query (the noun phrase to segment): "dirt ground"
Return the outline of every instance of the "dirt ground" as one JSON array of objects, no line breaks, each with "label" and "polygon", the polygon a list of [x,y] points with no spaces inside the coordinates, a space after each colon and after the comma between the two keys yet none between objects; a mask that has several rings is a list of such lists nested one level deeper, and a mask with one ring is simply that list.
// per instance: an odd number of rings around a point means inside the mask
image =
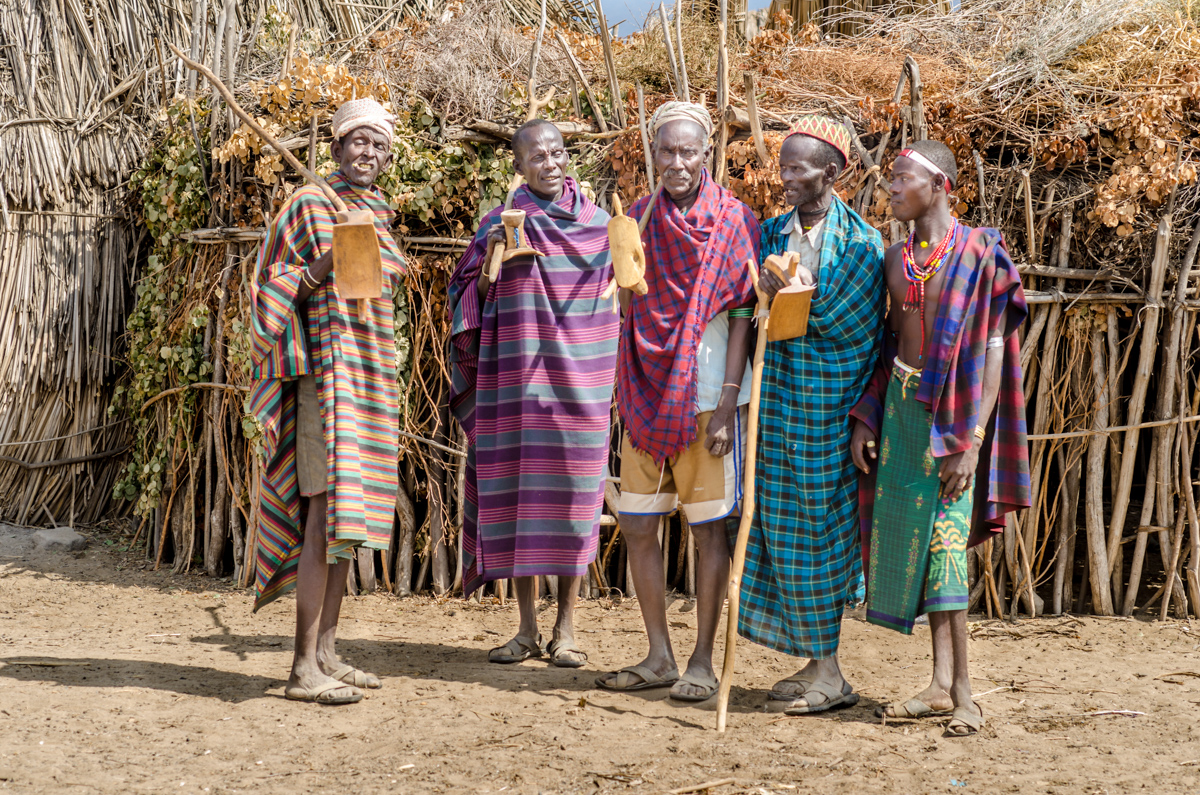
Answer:
[{"label": "dirt ground", "polygon": [[[858,707],[822,716],[790,718],[764,710],[766,688],[797,665],[795,661],[742,642],[728,732],[716,733],[714,708],[677,705],[658,690],[642,695],[601,692],[591,684],[598,672],[638,661],[646,649],[636,602],[587,602],[578,613],[579,640],[592,657],[583,671],[556,669],[539,660],[508,668],[486,663],[485,651],[509,638],[516,621],[514,607],[375,595],[346,599],[338,646],[346,658],[383,676],[384,687],[356,706],[333,708],[287,702],[281,697],[292,646],[293,602],[284,600],[252,616],[249,593],[206,578],[150,572],[138,557],[120,555],[97,533],[85,553],[32,553],[10,532],[0,551],[0,789],[29,792],[189,792],[620,793],[665,792],[730,778],[712,793],[875,792],[1195,792],[1200,785],[1200,626],[1174,622],[1056,618],[1010,624],[979,621],[971,647],[974,684],[989,723],[975,739],[944,739],[938,722],[889,721],[886,726],[872,715],[877,705],[921,690],[929,673],[928,628],[908,638],[848,617],[843,632],[843,668],[863,697]],[[694,605],[679,597],[669,607],[678,658],[685,660],[694,639]]]}]

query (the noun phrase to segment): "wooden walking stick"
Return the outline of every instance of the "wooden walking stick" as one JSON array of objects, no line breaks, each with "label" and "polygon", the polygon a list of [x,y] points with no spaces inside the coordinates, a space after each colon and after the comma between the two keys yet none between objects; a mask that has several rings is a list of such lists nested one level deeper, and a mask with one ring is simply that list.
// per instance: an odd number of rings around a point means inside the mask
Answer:
[{"label": "wooden walking stick", "polygon": [[759,414],[764,356],[767,343],[768,313],[769,304],[758,287],[758,271],[755,263],[750,260],[748,264],[758,298],[758,331],[753,366],[751,396],[748,415],[742,509],[729,585],[726,642],[717,703],[717,731],[724,733],[726,726],[727,710],[734,674],[741,577],[744,569],[749,532],[755,508],[754,493]]},{"label": "wooden walking stick", "polygon": [[[382,261],[375,224],[375,213],[370,210],[351,210],[326,181],[302,164],[292,153],[265,130],[238,104],[233,94],[211,70],[183,54],[175,45],[168,42],[168,46],[185,65],[204,76],[222,96],[233,111],[262,139],[278,152],[289,165],[324,193],[336,210],[336,223],[333,229],[333,252],[337,291],[342,299],[376,299],[383,297]],[[358,311],[360,319],[366,318],[366,300],[359,300]]]}]

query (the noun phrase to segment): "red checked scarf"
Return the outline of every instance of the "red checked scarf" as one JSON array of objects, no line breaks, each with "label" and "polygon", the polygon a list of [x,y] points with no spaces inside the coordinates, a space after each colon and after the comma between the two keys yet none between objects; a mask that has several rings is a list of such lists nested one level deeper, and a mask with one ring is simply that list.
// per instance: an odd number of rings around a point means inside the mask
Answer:
[{"label": "red checked scarf", "polygon": [[[687,448],[696,436],[697,347],[709,322],[720,312],[746,304],[755,295],[747,260],[757,261],[761,227],[750,209],[711,179],[706,169],[695,205],[684,216],[666,194],[660,197],[642,239],[646,253],[648,294],[634,297],[622,329],[618,365],[617,392],[618,407],[635,448],[646,453],[659,464]],[[639,218],[650,198],[644,196],[630,208],[629,217]]]},{"label": "red checked scarf", "polygon": [[[1003,529],[1006,513],[1030,506],[1030,480],[1019,338],[1016,332],[1028,312],[1018,272],[997,229],[960,226],[942,294],[925,368],[916,396],[932,408],[931,452],[936,459],[966,450],[973,442],[974,427],[982,424],[988,433],[979,454],[979,474],[976,478],[975,515],[970,541],[972,545]],[[885,344],[878,369],[851,415],[867,423],[878,436],[895,346]],[[1000,386],[993,418],[979,419],[987,339],[1002,334],[1005,344]],[[860,487],[860,527],[869,529],[873,505],[875,468]]]}]

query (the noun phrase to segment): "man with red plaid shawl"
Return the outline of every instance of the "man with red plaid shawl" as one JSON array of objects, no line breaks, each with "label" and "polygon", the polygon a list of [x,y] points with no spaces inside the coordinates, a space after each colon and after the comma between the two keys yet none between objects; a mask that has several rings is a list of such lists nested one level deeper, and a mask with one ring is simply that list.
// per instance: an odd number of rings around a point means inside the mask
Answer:
[{"label": "man with red plaid shawl", "polygon": [[[621,457],[620,527],[628,546],[630,569],[649,638],[650,652],[642,662],[598,677],[597,686],[621,692],[671,686],[671,698],[698,703],[712,697],[718,686],[710,656],[727,586],[730,559],[724,519],[738,512],[744,442],[742,427],[750,389],[749,340],[755,294],[747,260],[757,259],[760,227],[751,210],[713,180],[704,166],[711,156],[712,119],[703,105],[671,101],[658,109],[651,121],[654,137],[652,152],[662,191],[635,203],[629,215],[639,219],[651,200],[655,202],[644,236],[648,294],[630,298],[619,347],[617,397],[625,429]],[[662,555],[658,534],[662,518],[682,505],[697,547],[697,642],[683,677],[678,674],[667,626]]]},{"label": "man with red plaid shawl", "polygon": [[967,548],[1003,528],[1006,513],[1031,505],[1018,329],[1028,314],[1019,276],[997,229],[965,227],[950,215],[948,198],[958,174],[952,152],[942,143],[920,140],[901,152],[892,167],[891,206],[896,220],[915,223],[907,240],[889,247],[884,260],[891,302],[883,355],[872,380],[856,409],[851,454],[867,481],[860,510],[869,554],[867,621],[910,634],[917,615],[928,613],[933,644],[933,676],[929,687],[906,702],[879,709],[879,716],[914,718],[952,713],[945,732],[948,737],[973,736],[983,724],[982,710],[972,701],[967,662]]}]

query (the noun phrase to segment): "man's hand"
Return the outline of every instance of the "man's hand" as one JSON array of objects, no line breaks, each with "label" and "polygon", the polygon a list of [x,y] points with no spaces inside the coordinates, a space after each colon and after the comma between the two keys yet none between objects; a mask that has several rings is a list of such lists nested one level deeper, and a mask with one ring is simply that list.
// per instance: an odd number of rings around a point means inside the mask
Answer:
[{"label": "man's hand", "polygon": [[506,239],[503,223],[495,223],[488,231],[486,238],[489,248],[493,243],[503,245]]},{"label": "man's hand", "polygon": [[323,281],[332,270],[333,264],[333,251],[332,246],[308,267],[309,274],[313,279],[319,283]]},{"label": "man's hand", "polygon": [[333,267],[333,257],[332,246],[326,252],[306,267],[308,280],[302,279],[297,295],[297,303],[303,303],[312,293],[314,288],[309,286],[310,282],[315,282],[318,286],[327,278]]},{"label": "man's hand", "polygon": [[477,281],[477,291],[480,304],[484,302],[491,283],[489,271],[493,251],[495,246],[505,246],[506,239],[503,224],[497,222],[488,231],[485,238],[488,244]]},{"label": "man's hand", "polygon": [[719,406],[712,415],[706,429],[705,449],[715,457],[723,457],[732,451],[734,436],[734,413],[737,409],[724,409]]},{"label": "man's hand", "polygon": [[852,459],[856,467],[864,473],[870,473],[871,462],[877,460],[877,442],[875,434],[865,422],[855,419],[852,434],[850,450]]},{"label": "man's hand", "polygon": [[978,462],[980,441],[975,438],[970,448],[962,452],[943,458],[940,465],[939,476],[942,482],[942,496],[952,501],[956,500],[968,489],[972,486]]},{"label": "man's hand", "polygon": [[[763,267],[760,273],[758,287],[764,294],[769,305],[779,291],[789,284],[771,269]],[[802,265],[796,265],[796,275],[790,280],[791,284],[811,286],[815,284],[815,278],[809,269]]]}]

